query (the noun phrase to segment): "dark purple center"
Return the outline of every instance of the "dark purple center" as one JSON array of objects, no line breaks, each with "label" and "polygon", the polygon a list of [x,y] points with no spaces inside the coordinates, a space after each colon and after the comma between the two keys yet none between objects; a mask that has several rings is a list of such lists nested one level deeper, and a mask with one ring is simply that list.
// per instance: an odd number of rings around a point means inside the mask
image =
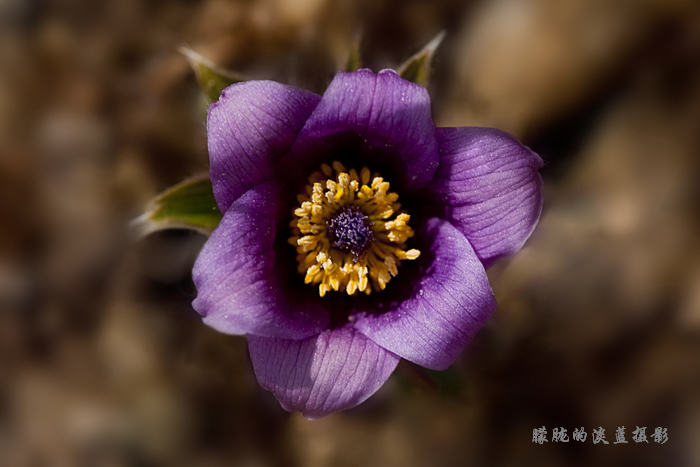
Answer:
[{"label": "dark purple center", "polygon": [[370,227],[372,223],[364,213],[360,209],[344,208],[334,215],[327,223],[329,238],[333,247],[346,251],[352,252],[356,260],[366,249],[374,239],[374,236]]}]

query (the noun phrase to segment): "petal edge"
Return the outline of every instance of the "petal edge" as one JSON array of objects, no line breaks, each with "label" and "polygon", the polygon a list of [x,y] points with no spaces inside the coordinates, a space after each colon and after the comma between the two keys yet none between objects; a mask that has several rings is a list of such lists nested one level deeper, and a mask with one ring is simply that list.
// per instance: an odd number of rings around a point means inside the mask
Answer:
[{"label": "petal edge", "polygon": [[276,159],[289,152],[292,143],[321,98],[312,92],[270,81],[249,81],[231,85],[223,91],[219,100],[210,107],[207,120],[208,147],[210,159],[210,175],[216,200],[220,210],[223,214],[235,200],[253,186],[271,178]]},{"label": "petal edge", "polygon": [[266,182],[247,192],[233,203],[202,249],[193,269],[193,278],[198,294],[192,305],[203,317],[204,323],[224,333],[233,334],[255,333],[262,335],[301,339],[316,333],[328,326],[328,312],[308,304],[308,308],[301,309],[301,303],[286,296],[278,273],[274,246],[276,230],[282,210],[276,201],[278,196],[272,182]]},{"label": "petal edge", "polygon": [[440,156],[440,167],[429,187],[433,200],[444,207],[444,216],[467,237],[479,257],[487,268],[500,258],[515,254],[522,246],[535,228],[541,213],[543,200],[542,179],[538,171],[543,165],[542,158],[507,133],[496,129],[472,127],[439,128],[437,134]]},{"label": "petal edge", "polygon": [[336,74],[317,107],[313,111],[292,148],[292,158],[301,161],[307,161],[310,154],[326,154],[337,149],[335,138],[350,134],[355,135],[360,143],[360,153],[376,161],[377,156],[390,160],[392,164],[398,164],[405,179],[400,181],[407,189],[416,190],[425,187],[433,177],[438,166],[438,151],[434,124],[431,113],[430,98],[425,88],[400,78],[393,70],[382,70],[377,75],[366,68],[356,72]]},{"label": "petal edge", "polygon": [[431,251],[423,252],[433,257],[422,260],[430,263],[424,276],[416,286],[411,296],[380,314],[357,314],[354,327],[381,346],[408,360],[430,369],[444,370],[452,364],[495,309],[496,303],[483,266],[467,240],[454,226],[442,219],[431,218],[419,234],[432,246]]},{"label": "petal edge", "polygon": [[365,401],[381,387],[395,369],[400,358],[394,354],[384,349],[350,327],[327,330],[315,336],[302,340],[279,339],[248,335],[250,355],[259,384],[265,389],[272,392],[286,411],[301,411],[305,417],[311,419],[323,417],[333,412],[354,407]]}]

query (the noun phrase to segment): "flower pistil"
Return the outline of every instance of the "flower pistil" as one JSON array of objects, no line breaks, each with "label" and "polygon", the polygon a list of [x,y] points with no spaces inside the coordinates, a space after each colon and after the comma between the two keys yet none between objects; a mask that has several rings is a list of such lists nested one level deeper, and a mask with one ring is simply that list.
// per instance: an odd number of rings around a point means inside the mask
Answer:
[{"label": "flower pistil", "polygon": [[290,224],[293,234],[288,241],[297,248],[298,271],[305,276],[305,284],[319,285],[319,293],[322,297],[330,290],[345,290],[350,296],[359,291],[369,295],[372,290],[383,290],[392,277],[397,275],[401,260],[417,258],[421,253],[415,249],[406,250],[405,242],[415,234],[408,224],[410,217],[406,212],[399,212],[398,194],[388,191],[390,184],[376,173],[372,174],[366,166],[359,173],[354,169],[348,170],[337,160],[331,166],[325,164],[310,176],[304,193],[298,196],[300,207],[294,210],[295,219]]}]

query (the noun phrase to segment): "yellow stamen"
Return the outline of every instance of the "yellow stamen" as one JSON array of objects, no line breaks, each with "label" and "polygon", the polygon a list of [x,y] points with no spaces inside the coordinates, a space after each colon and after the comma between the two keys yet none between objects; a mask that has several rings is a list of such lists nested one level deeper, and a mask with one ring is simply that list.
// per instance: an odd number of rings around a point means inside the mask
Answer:
[{"label": "yellow stamen", "polygon": [[[289,243],[296,246],[299,272],[304,275],[305,284],[318,285],[320,297],[331,291],[345,290],[349,296],[361,292],[367,294],[384,289],[391,278],[397,275],[401,260],[414,260],[421,254],[417,249],[406,250],[405,242],[415,234],[408,224],[410,217],[406,212],[398,212],[401,207],[396,193],[389,192],[390,184],[377,174],[371,174],[369,168],[363,167],[359,173],[354,169],[348,170],[337,160],[332,165],[324,164],[308,178],[309,183],[302,194],[298,195],[299,207],[294,210],[294,218],[291,223],[293,235],[289,239]],[[328,223],[340,213],[348,213],[356,218],[363,218],[368,231],[365,240],[369,243],[358,246],[359,250],[350,251],[332,240]]]}]

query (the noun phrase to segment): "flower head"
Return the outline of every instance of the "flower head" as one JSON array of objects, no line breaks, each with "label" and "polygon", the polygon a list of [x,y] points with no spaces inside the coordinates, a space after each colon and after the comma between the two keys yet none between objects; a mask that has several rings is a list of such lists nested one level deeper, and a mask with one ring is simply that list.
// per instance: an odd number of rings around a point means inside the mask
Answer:
[{"label": "flower head", "polygon": [[468,127],[435,129],[425,88],[401,79],[394,71],[362,71],[337,74],[323,96],[269,81],[252,81],[229,86],[208,112],[210,171],[215,197],[224,218],[203,248],[192,273],[199,294],[192,304],[207,324],[225,333],[247,334],[252,362],[260,385],[273,392],[283,407],[313,418],[355,406],[371,396],[390,376],[401,357],[433,370],[450,366],[497,306],[484,269],[501,257],[517,253],[536,225],[542,206],[541,158],[500,130]]}]

